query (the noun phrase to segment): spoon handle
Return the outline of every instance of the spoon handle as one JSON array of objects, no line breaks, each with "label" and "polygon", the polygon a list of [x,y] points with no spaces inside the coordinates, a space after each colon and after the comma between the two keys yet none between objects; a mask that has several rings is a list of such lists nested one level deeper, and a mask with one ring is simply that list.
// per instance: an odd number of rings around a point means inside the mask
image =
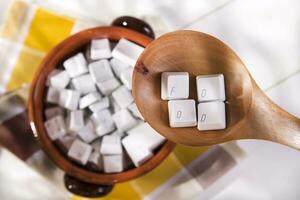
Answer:
[{"label": "spoon handle", "polygon": [[257,87],[257,89],[253,90],[253,96],[251,108],[248,115],[243,128],[244,131],[240,133],[240,138],[247,138],[268,140],[288,146],[300,150],[300,119],[297,118],[284,110],[277,105],[271,100]]}]

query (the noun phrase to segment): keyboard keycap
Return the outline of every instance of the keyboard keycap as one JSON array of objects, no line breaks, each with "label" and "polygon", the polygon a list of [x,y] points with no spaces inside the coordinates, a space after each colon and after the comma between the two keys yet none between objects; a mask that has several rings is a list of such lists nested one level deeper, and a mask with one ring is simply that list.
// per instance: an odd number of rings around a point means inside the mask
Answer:
[{"label": "keyboard keycap", "polygon": [[101,146],[100,151],[101,154],[106,155],[112,155],[121,154],[123,153],[121,143],[121,138],[120,136],[112,135],[107,135],[103,137]]},{"label": "keyboard keycap", "polygon": [[71,84],[74,89],[82,93],[83,94],[87,94],[91,92],[93,92],[97,90],[95,85],[94,82],[93,82],[90,74],[85,74],[72,79]]},{"label": "keyboard keycap", "polygon": [[172,100],[168,101],[169,118],[169,122],[171,127],[193,127],[197,125],[196,112],[196,110],[195,101],[190,99],[188,100]]},{"label": "keyboard keycap", "polygon": [[112,58],[110,61],[111,66],[114,72],[117,77],[120,77],[121,72],[130,67],[131,67],[131,66],[115,58]]},{"label": "keyboard keycap", "polygon": [[113,98],[121,108],[127,108],[134,100],[130,90],[129,90],[124,86],[122,86],[120,87],[112,93]]},{"label": "keyboard keycap", "polygon": [[81,109],[85,108],[94,103],[97,101],[102,99],[101,95],[97,92],[94,92],[90,93],[80,98],[79,104],[79,108]]},{"label": "keyboard keycap", "polygon": [[80,96],[80,92],[79,92],[75,90],[64,89],[60,91],[59,98],[59,105],[70,110],[76,110],[78,107]]},{"label": "keyboard keycap", "polygon": [[214,102],[209,102],[199,103],[198,106],[198,130],[202,131],[209,130],[214,130],[225,129],[226,127],[225,105],[224,102],[216,101]]},{"label": "keyboard keycap", "polygon": [[68,84],[70,80],[70,77],[68,73],[64,70],[61,71],[56,74],[51,76],[53,77],[50,78],[50,85],[53,87],[60,89],[64,89]]},{"label": "keyboard keycap", "polygon": [[132,128],[137,124],[137,120],[133,117],[127,109],[121,109],[121,110],[112,115],[113,120],[115,123],[117,127],[117,129],[121,132],[125,132]]},{"label": "keyboard keycap", "polygon": [[187,72],[164,72],[162,73],[161,82],[161,97],[163,100],[182,99],[187,99],[189,96],[189,76]]},{"label": "keyboard keycap", "polygon": [[224,78],[223,74],[217,74],[213,75],[205,75],[197,76],[196,80],[197,88],[198,101],[200,102],[211,101],[225,101],[225,95]]},{"label": "keyboard keycap", "polygon": [[84,165],[87,163],[90,156],[92,152],[92,146],[85,143],[78,139],[76,139],[72,144],[68,152],[68,156],[75,161],[83,165]]},{"label": "keyboard keycap", "polygon": [[91,41],[91,59],[95,60],[102,59],[107,59],[111,57],[111,51],[109,41],[108,39],[95,39]]},{"label": "keyboard keycap", "polygon": [[123,38],[119,40],[119,41],[115,48],[113,49],[112,54],[113,57],[118,59],[123,62],[134,67],[139,56],[142,52],[143,52],[144,48],[130,41]]},{"label": "keyboard keycap", "polygon": [[87,72],[88,72],[87,63],[86,59],[85,59],[83,54],[81,53],[79,53],[74,56],[70,58],[65,61],[64,61],[63,65],[66,70],[71,78],[73,78],[83,74]]},{"label": "keyboard keycap", "polygon": [[101,82],[108,80],[115,78],[114,77],[111,67],[108,61],[109,60],[101,60],[94,62],[90,63],[88,67],[93,81],[96,83]]},{"label": "keyboard keycap", "polygon": [[63,136],[67,133],[64,120],[62,117],[63,116],[56,116],[46,121],[44,124],[47,134],[51,140],[55,140]]}]

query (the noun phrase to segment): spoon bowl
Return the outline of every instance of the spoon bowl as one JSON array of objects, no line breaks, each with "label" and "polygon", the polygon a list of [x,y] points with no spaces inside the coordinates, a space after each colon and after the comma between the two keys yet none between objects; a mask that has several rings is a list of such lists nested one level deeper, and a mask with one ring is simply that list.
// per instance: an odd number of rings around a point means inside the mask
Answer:
[{"label": "spoon bowl", "polygon": [[[152,42],[145,50],[140,57],[135,67],[133,78],[133,95],[139,110],[148,123],[157,131],[172,141],[178,143],[195,146],[210,145],[232,140],[250,138],[263,139],[270,140],[288,145],[299,149],[300,143],[296,144],[292,137],[300,135],[300,124],[299,119],[282,110],[269,99],[266,96],[257,85],[241,60],[228,46],[219,40],[207,34],[194,31],[177,31],[166,34]],[[226,104],[226,128],[222,130],[206,131],[199,131],[197,127],[171,128],[169,124],[168,109],[167,101],[161,99],[161,76],[162,72],[188,72],[190,77],[189,99],[194,99],[197,103],[196,76],[200,75],[217,74],[223,74],[225,79]]]}]

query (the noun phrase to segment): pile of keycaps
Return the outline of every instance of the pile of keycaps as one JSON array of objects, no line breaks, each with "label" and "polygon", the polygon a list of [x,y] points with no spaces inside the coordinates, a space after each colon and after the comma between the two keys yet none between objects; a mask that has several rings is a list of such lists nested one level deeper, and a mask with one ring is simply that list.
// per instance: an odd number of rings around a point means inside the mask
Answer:
[{"label": "pile of keycaps", "polygon": [[115,44],[105,38],[92,40],[88,46],[86,52],[79,52],[62,62],[62,67],[59,67],[50,73],[46,84],[47,88],[45,98],[46,107],[45,112],[45,128],[49,137],[67,158],[78,164],[92,170],[107,173],[114,173],[121,172],[135,166],[138,167],[153,156],[154,152],[162,145],[165,139],[149,126],[144,120],[137,108],[131,93],[131,87],[133,68],[140,54],[143,50],[142,47],[128,40],[122,38]]},{"label": "pile of keycaps", "polygon": [[168,100],[169,121],[170,127],[197,127],[199,131],[226,129],[225,103],[224,105],[225,97],[224,77],[223,74],[203,75],[196,76],[196,82],[198,106],[197,105],[198,116],[197,118],[195,100],[189,99],[189,74],[186,72],[163,72],[161,78],[161,98],[164,100]]}]

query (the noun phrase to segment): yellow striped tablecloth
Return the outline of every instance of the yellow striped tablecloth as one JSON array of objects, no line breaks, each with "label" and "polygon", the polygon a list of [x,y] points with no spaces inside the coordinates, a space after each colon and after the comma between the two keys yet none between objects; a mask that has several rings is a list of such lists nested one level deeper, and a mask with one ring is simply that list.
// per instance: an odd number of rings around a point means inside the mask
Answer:
[{"label": "yellow striped tablecloth", "polygon": [[[23,84],[30,82],[37,67],[47,52],[58,43],[73,33],[87,27],[78,20],[51,12],[43,8],[17,0],[12,2],[8,11],[0,33],[0,93],[6,91],[18,88]],[[193,161],[199,158],[202,153],[206,151],[209,147],[194,148],[178,145],[170,156],[158,167],[149,173],[132,181],[118,184],[109,195],[100,199],[126,199],[135,200],[144,198],[149,199],[159,193],[171,184],[171,180],[183,173],[188,173],[192,180],[194,175],[185,168]],[[84,199],[84,198],[73,196],[74,200]],[[191,187],[190,190],[198,190]],[[191,191],[185,191],[188,193]]]}]

